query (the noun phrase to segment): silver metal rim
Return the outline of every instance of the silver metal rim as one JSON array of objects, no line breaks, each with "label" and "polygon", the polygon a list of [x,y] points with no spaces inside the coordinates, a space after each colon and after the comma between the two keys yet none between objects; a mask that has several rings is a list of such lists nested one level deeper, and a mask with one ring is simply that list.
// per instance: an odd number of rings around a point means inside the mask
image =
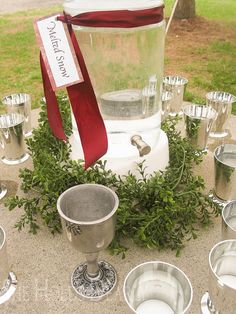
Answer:
[{"label": "silver metal rim", "polygon": [[126,284],[127,281],[130,275],[139,268],[143,266],[144,265],[151,264],[155,263],[160,264],[171,266],[176,272],[176,270],[179,272],[184,276],[187,281],[190,288],[190,295],[191,293],[190,299],[187,306],[185,308],[183,312],[180,312],[184,314],[187,313],[191,305],[193,297],[193,290],[192,285],[188,277],[187,276],[181,269],[174,265],[166,262],[158,261],[148,261],[150,262],[145,262],[140,264],[136,266],[132,269],[129,272],[126,276],[124,281],[123,288],[123,292],[124,298],[127,304],[132,311],[136,313],[134,308],[130,304],[127,298],[125,290]]},{"label": "silver metal rim", "polygon": [[9,300],[15,292],[17,287],[17,280],[16,275],[12,272],[10,272],[9,275],[8,279],[6,283],[5,287],[0,290],[1,291],[0,300],[0,304],[2,304]]},{"label": "silver metal rim", "polygon": [[[59,213],[60,217],[62,217],[64,220],[73,224],[86,226],[91,225],[95,225],[101,223],[102,223],[112,217],[115,213],[119,205],[119,200],[117,194],[111,189],[106,186],[99,184],[89,183],[84,184],[76,185],[64,191],[59,197],[57,201],[57,209]],[[114,207],[111,212],[104,217],[97,220],[91,221],[84,221],[74,220],[66,216],[62,210],[60,205],[61,201],[65,194],[69,191],[71,191],[79,189],[85,187],[85,186],[89,187],[98,187],[101,189],[108,191],[113,195],[115,203]]]},{"label": "silver metal rim", "polygon": [[[163,79],[164,84],[176,86],[183,86],[187,84],[188,84],[188,79],[184,77],[176,75],[171,75],[169,76],[165,76]],[[169,79],[177,79],[181,80],[181,82],[175,83],[169,82]]]},{"label": "silver metal rim", "polygon": [[236,289],[235,288],[230,286],[222,281],[217,273],[214,269],[214,267],[212,261],[212,256],[213,254],[218,248],[231,243],[236,243],[236,239],[226,239],[228,240],[224,240],[217,243],[213,246],[209,253],[208,260],[209,267],[212,274],[217,281],[220,286],[224,287],[224,286],[231,290],[235,293]]},{"label": "silver metal rim", "polygon": [[104,261],[98,261],[99,271],[99,275],[95,278],[89,278],[87,274],[87,266],[86,262],[81,264],[77,266],[72,274],[71,279],[71,284],[73,288],[77,295],[83,299],[95,301],[99,301],[107,296],[112,292],[115,287],[117,283],[117,275],[115,270],[112,265]]},{"label": "silver metal rim", "polygon": [[5,196],[7,192],[7,188],[2,184],[0,184],[0,200]]},{"label": "silver metal rim", "polygon": [[1,159],[4,164],[11,165],[17,165],[26,161],[26,159],[27,161],[30,155],[27,153],[23,155],[24,156],[18,159],[12,160],[7,159],[4,155]]},{"label": "silver metal rim", "polygon": [[229,135],[229,131],[227,130],[225,130],[221,132],[210,132],[209,136],[210,138],[219,139],[217,138],[221,139],[227,137]]},{"label": "silver metal rim", "polygon": [[210,297],[208,292],[205,292],[202,297],[201,302],[201,310],[202,314],[219,314],[219,312],[214,309],[214,307],[211,302]]}]

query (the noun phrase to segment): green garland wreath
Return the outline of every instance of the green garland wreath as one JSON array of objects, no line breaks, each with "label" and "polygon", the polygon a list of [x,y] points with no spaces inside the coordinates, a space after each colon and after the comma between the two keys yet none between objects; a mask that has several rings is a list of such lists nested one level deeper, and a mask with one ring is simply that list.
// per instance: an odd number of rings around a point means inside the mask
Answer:
[{"label": "green garland wreath", "polygon": [[[162,125],[162,129],[166,132],[169,140],[170,162],[165,172],[156,172],[150,177],[145,176],[145,162],[138,165],[141,179],[137,179],[131,172],[125,177],[119,177],[106,168],[106,164],[99,161],[92,167],[84,171],[82,160],[75,161],[70,159],[71,144],[57,140],[52,134],[48,124],[46,112],[45,103],[41,102],[42,110],[39,117],[39,127],[33,131],[33,136],[26,141],[33,161],[33,170],[21,168],[19,176],[22,180],[21,188],[25,193],[24,197],[15,196],[8,198],[5,204],[9,209],[22,208],[23,213],[15,226],[19,231],[27,225],[31,233],[35,234],[39,226],[39,217],[46,224],[53,234],[61,231],[61,223],[56,207],[57,199],[62,192],[75,185],[86,183],[96,183],[105,185],[115,190],[119,197],[120,203],[117,213],[117,225],[115,238],[109,249],[115,254],[124,253],[127,248],[122,245],[122,238],[131,238],[137,244],[143,247],[163,249],[174,249],[178,254],[185,240],[196,237],[196,232],[200,226],[208,226],[211,222],[211,217],[219,214],[219,208],[204,193],[204,181],[202,177],[194,175],[193,166],[202,162],[202,154],[194,149],[187,139],[181,137],[180,133],[176,129],[178,118],[167,119]],[[70,118],[70,107],[66,97],[59,97],[59,103],[65,131],[68,137],[72,131]]]}]

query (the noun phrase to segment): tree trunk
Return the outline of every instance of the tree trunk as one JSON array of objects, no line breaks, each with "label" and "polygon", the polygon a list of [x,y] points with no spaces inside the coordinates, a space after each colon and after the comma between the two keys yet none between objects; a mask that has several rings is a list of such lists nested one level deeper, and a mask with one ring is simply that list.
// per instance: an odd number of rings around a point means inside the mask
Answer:
[{"label": "tree trunk", "polygon": [[195,7],[195,0],[179,0],[174,16],[175,18],[182,19],[186,19],[191,18],[196,16]]}]

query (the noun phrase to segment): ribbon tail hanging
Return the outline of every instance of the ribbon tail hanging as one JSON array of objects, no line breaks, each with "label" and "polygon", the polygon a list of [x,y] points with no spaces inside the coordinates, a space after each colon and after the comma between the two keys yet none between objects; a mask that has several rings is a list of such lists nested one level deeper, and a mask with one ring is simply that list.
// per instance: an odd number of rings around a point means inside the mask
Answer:
[{"label": "ribbon tail hanging", "polygon": [[57,99],[55,93],[52,88],[48,75],[44,61],[41,52],[40,55],[40,62],[43,81],[44,93],[46,100],[46,102],[47,114],[50,127],[54,136],[61,140],[67,140],[65,133],[64,133],[62,121],[58,105]]},{"label": "ribbon tail hanging", "polygon": [[85,81],[68,87],[67,86],[67,90],[76,122],[79,132],[82,146],[84,154],[85,164],[85,169],[91,165],[101,157],[107,152],[108,144],[107,134],[103,120],[99,110],[96,98],[83,57],[78,44],[74,33],[70,24],[68,27],[72,41],[75,51],[81,70],[84,80]]},{"label": "ribbon tail hanging", "polygon": [[[71,104],[73,112],[78,129],[84,154],[85,168],[86,169],[99,159],[107,152],[108,144],[107,136],[105,126],[98,107],[97,102],[89,76],[83,58],[73,31],[69,28],[78,61],[81,67],[81,70],[85,81],[68,87],[66,87]],[[54,136],[61,140],[65,140],[67,139],[63,129],[63,126],[56,95],[52,88],[46,68],[42,55],[40,54],[40,62],[47,108],[48,121],[51,129]]]}]

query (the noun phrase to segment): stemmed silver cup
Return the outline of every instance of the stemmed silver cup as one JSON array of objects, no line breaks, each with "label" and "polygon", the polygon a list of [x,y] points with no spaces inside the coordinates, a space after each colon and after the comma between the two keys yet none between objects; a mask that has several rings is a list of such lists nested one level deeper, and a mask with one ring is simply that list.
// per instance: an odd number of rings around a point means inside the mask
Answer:
[{"label": "stemmed silver cup", "polygon": [[185,78],[177,75],[172,75],[174,76],[165,76],[163,79],[163,89],[164,91],[168,91],[172,93],[172,97],[170,101],[170,106],[169,115],[171,116],[175,116],[178,114],[182,115],[184,92],[185,94],[186,87],[189,81]]},{"label": "stemmed silver cup", "polygon": [[209,291],[204,294],[201,301],[201,306],[202,314],[235,314],[236,306],[236,243],[236,239],[227,239],[229,240],[222,241],[216,244],[211,250],[209,254]]},{"label": "stemmed silver cup", "polygon": [[229,239],[236,239],[236,200],[230,202],[223,208],[222,213],[222,237],[224,240]]},{"label": "stemmed silver cup", "polygon": [[214,121],[216,119],[217,115],[216,111],[211,107],[194,104],[185,106],[183,109],[185,123],[186,135],[190,141],[193,146],[198,149],[205,151],[207,148],[207,143],[210,131]]},{"label": "stemmed silver cup", "polygon": [[31,98],[29,94],[23,93],[18,93],[14,94],[8,95],[2,98],[2,102],[5,106],[8,113],[18,113],[24,116],[24,136],[30,136],[32,135],[31,116]]},{"label": "stemmed silver cup", "polygon": [[78,295],[85,299],[96,300],[102,299],[110,293],[116,285],[117,279],[116,271],[108,262],[102,261],[97,261],[99,252],[108,247],[114,237],[116,220],[116,213],[119,202],[117,195],[110,189],[102,185],[94,184],[81,184],[68,189],[59,196],[57,203],[57,207],[61,220],[64,232],[68,240],[75,249],[85,254],[86,262],[83,263],[76,267],[71,277],[71,282],[72,286]]},{"label": "stemmed silver cup", "polygon": [[236,144],[224,144],[217,147],[214,152],[214,170],[215,168],[214,174],[215,178],[214,191],[210,196],[214,201],[222,206],[228,203],[228,202],[236,199]]},{"label": "stemmed silver cup", "polygon": [[7,114],[0,115],[0,145],[3,151],[4,156],[1,157],[2,162],[8,165],[16,165],[26,161],[29,157],[29,155],[26,151],[24,139],[23,127],[24,125],[24,116],[18,113],[11,113]]},{"label": "stemmed silver cup", "polygon": [[206,94],[206,101],[207,105],[215,109],[217,113],[217,117],[213,125],[212,130],[210,134],[210,137],[218,139],[221,138],[228,136],[228,132],[225,128],[225,124],[227,120],[231,113],[232,107],[232,103],[236,102],[236,97],[230,94],[230,93],[219,91],[213,91]]},{"label": "stemmed silver cup", "polygon": [[171,108],[171,102],[173,95],[171,92],[167,91],[163,91],[162,96],[162,121],[165,120],[168,116],[170,112]]}]

